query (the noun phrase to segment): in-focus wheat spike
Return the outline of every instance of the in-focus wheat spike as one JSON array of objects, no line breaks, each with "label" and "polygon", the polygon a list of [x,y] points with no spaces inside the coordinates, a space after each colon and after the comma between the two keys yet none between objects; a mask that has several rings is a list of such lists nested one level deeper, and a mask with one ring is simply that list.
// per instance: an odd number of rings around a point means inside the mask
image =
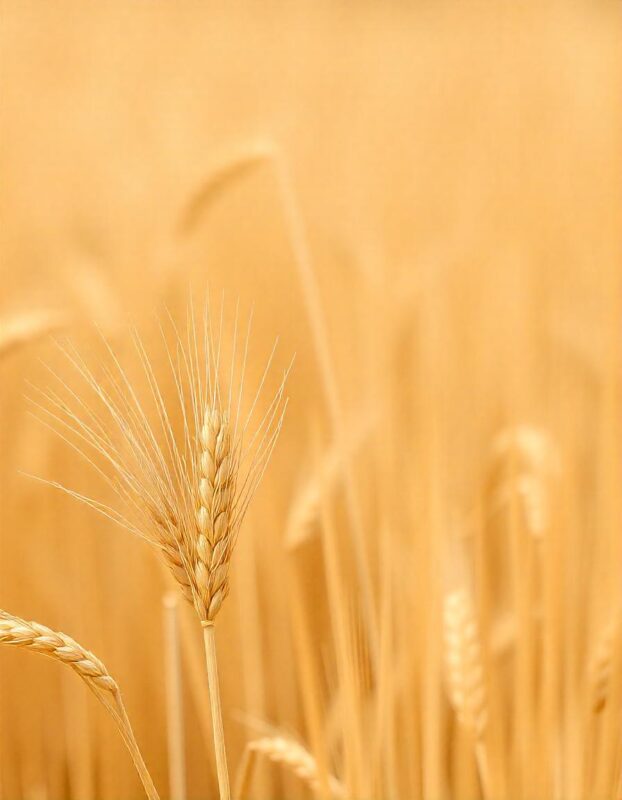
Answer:
[{"label": "in-focus wheat spike", "polygon": [[622,632],[620,621],[617,617],[605,630],[598,643],[594,653],[589,672],[589,677],[593,712],[600,713],[606,705],[611,680],[615,648]]},{"label": "in-focus wheat spike", "polygon": [[201,453],[200,463],[199,506],[197,517],[198,531],[195,573],[198,589],[199,614],[202,620],[213,621],[228,592],[228,569],[234,534],[234,502],[237,464],[232,450],[230,428],[227,415],[215,408],[207,408],[200,433]]},{"label": "in-focus wheat spike", "polygon": [[159,800],[157,792],[141,755],[126,712],[117,683],[109,674],[105,666],[95,655],[78,644],[75,640],[63,633],[55,631],[39,623],[22,619],[0,609],[0,644],[29,650],[66,664],[83,680],[111,715],[117,725],[135,765],[148,797],[152,800]]},{"label": "in-focus wheat spike", "polygon": [[221,340],[215,342],[208,308],[201,324],[190,313],[185,338],[172,323],[173,345],[163,330],[164,347],[175,392],[167,400],[140,339],[134,334],[134,344],[142,380],[147,382],[146,396],[140,398],[127,370],[105,341],[106,356],[97,375],[71,345],[60,346],[79,382],[79,388],[70,387],[66,379],[52,373],[61,388],[40,391],[36,404],[45,424],[54,429],[99,473],[120,503],[109,505],[52,483],[158,548],[185,597],[194,604],[201,621],[212,621],[227,593],[227,570],[233,544],[252,496],[261,479],[279,434],[285,409],[284,378],[272,398],[260,413],[257,405],[273,359],[274,348],[250,402],[244,403],[244,388],[251,323],[247,327],[241,368],[236,374],[235,363],[239,344],[236,318],[229,369],[223,376]]},{"label": "in-focus wheat spike", "polygon": [[487,719],[486,694],[478,628],[471,602],[467,593],[461,589],[448,594],[445,600],[444,615],[445,655],[449,696],[460,723],[476,738],[480,738],[485,730]]},{"label": "in-focus wheat spike", "polygon": [[[263,737],[248,743],[242,764],[236,792],[236,800],[244,800],[252,769],[251,758],[255,755],[262,755],[274,763],[279,764],[288,769],[309,787],[316,794],[320,794],[323,787],[319,774],[317,763],[313,756],[300,744],[292,739],[281,736],[274,737]],[[331,798],[345,798],[345,791],[343,785],[336,777],[330,774],[327,778],[328,787]]]}]

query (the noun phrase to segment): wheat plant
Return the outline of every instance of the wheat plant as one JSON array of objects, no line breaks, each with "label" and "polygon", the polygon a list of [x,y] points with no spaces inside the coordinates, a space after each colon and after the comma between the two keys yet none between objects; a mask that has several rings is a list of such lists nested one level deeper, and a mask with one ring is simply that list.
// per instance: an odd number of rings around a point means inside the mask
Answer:
[{"label": "wheat plant", "polygon": [[109,713],[115,722],[133,760],[149,800],[159,800],[158,794],[139,750],[117,683],[109,674],[104,664],[93,654],[64,633],[54,631],[39,623],[22,619],[0,609],[0,644],[24,649],[38,653],[68,666],[81,678]]},{"label": "wheat plant", "polygon": [[[274,347],[254,393],[243,412],[245,374],[252,320],[247,325],[239,375],[235,363],[239,344],[237,314],[232,339],[230,362],[223,368],[222,320],[225,308],[221,305],[218,330],[215,334],[207,303],[203,320],[198,324],[191,309],[185,339],[173,325],[174,343],[165,345],[176,396],[166,401],[140,338],[133,339],[150,398],[140,400],[116,354],[106,345],[110,363],[100,380],[70,344],[61,348],[91,394],[92,406],[61,380],[61,390],[42,390],[36,404],[43,417],[101,474],[122,504],[117,508],[63,487],[59,487],[158,548],[184,596],[193,604],[203,629],[217,768],[221,800],[228,800],[230,794],[217,669],[214,622],[229,590],[229,567],[236,538],[251,498],[262,477],[282,426],[285,407],[285,374],[271,400],[258,413],[257,405],[274,357]],[[176,404],[183,421],[182,432],[173,431],[171,406]],[[155,421],[150,420],[144,404],[150,399]],[[98,457],[108,468],[108,474],[93,460]]]}]

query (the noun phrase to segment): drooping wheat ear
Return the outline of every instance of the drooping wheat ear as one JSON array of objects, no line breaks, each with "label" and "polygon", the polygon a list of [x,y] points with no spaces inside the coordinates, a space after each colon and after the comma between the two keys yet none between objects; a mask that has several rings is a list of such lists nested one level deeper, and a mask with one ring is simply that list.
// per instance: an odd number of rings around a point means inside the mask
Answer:
[{"label": "drooping wheat ear", "polygon": [[[236,789],[236,800],[244,800],[252,772],[254,756],[262,755],[274,763],[281,765],[288,769],[309,787],[315,794],[319,794],[323,788],[316,760],[302,745],[295,741],[281,736],[275,737],[263,737],[248,743],[241,764]],[[343,785],[336,777],[330,774],[327,778],[328,788],[332,798],[345,798],[345,791]]]},{"label": "drooping wheat ear", "polygon": [[51,629],[39,623],[26,621],[0,609],[0,644],[27,649],[68,665],[86,684],[110,713],[116,723],[133,760],[148,797],[152,800],[158,800],[158,795],[140,752],[124,707],[118,685],[109,674],[104,665],[94,654],[82,647],[74,640],[65,634]]},{"label": "drooping wheat ear", "polygon": [[616,618],[604,631],[596,647],[590,667],[589,674],[593,712],[598,713],[603,710],[607,702],[612,674],[615,647],[622,633],[620,620]]},{"label": "drooping wheat ear", "polygon": [[542,537],[549,526],[550,514],[550,497],[551,481],[560,473],[560,458],[552,438],[544,431],[528,425],[520,425],[503,431],[496,436],[493,442],[492,453],[493,509],[497,510],[506,506],[511,502],[513,493],[518,498],[527,531],[536,538]]},{"label": "drooping wheat ear", "polygon": [[228,571],[234,536],[234,503],[236,483],[236,460],[233,451],[227,415],[216,408],[208,407],[205,411],[200,437],[201,448],[199,494],[199,507],[197,516],[198,534],[196,549],[195,575],[198,589],[197,596],[197,611],[202,621],[213,621],[228,592]]},{"label": "drooping wheat ear", "polygon": [[274,147],[269,141],[256,140],[248,142],[220,156],[208,170],[204,179],[192,194],[183,211],[178,224],[177,232],[182,235],[187,235],[193,232],[215,202],[223,193],[226,189],[244,177],[254,169],[273,157]]},{"label": "drooping wheat ear", "polygon": [[84,680],[93,688],[114,693],[118,692],[118,686],[99,659],[93,654],[83,648],[67,635],[52,630],[36,622],[28,622],[0,610],[0,644],[23,647],[36,651],[67,664]]},{"label": "drooping wheat ear", "polygon": [[464,590],[457,590],[447,595],[444,608],[445,655],[449,696],[459,721],[476,740],[482,737],[487,723],[487,704],[478,627],[470,598]]}]

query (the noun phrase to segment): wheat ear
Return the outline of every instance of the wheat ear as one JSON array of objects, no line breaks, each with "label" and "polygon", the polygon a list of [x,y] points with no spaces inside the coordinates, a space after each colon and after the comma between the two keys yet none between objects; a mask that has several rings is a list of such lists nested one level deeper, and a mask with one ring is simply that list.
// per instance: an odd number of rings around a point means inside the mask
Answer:
[{"label": "wheat ear", "polygon": [[493,508],[498,510],[511,504],[514,494],[518,498],[527,532],[537,539],[543,537],[550,525],[552,480],[559,475],[561,468],[561,461],[553,440],[546,431],[527,425],[520,425],[503,431],[495,437],[492,447],[492,455],[495,468],[494,477],[496,485]]},{"label": "wheat ear", "polygon": [[198,224],[225,190],[272,157],[273,153],[273,147],[271,143],[258,140],[247,143],[233,151],[222,155],[218,161],[211,167],[206,177],[192,194],[179,220],[177,230],[178,234],[185,235],[191,234],[196,228]]},{"label": "wheat ear", "polygon": [[590,681],[593,713],[600,713],[606,705],[612,673],[612,668],[615,647],[620,635],[620,623],[617,619],[607,627],[597,645],[590,667]]},{"label": "wheat ear", "polygon": [[31,650],[68,665],[87,685],[109,712],[115,721],[133,760],[149,800],[159,800],[159,797],[142,757],[127,715],[117,683],[109,674],[104,665],[94,654],[84,648],[64,633],[54,631],[39,623],[26,621],[7,612],[0,610],[0,644]]},{"label": "wheat ear", "polygon": [[487,704],[478,627],[471,600],[465,591],[458,590],[448,594],[445,599],[444,610],[444,622],[445,656],[449,697],[460,723],[473,739],[480,778],[485,796],[489,795],[488,786],[489,782],[487,756],[483,740],[487,722]]},{"label": "wheat ear", "polygon": [[[299,743],[289,738],[279,737],[263,737],[248,743],[240,766],[236,787],[236,800],[243,800],[246,793],[252,772],[254,760],[257,755],[262,755],[274,763],[281,765],[288,769],[309,787],[316,794],[321,794],[322,785],[316,761],[312,755]],[[345,798],[344,787],[336,777],[329,775],[327,780],[332,798]]]}]

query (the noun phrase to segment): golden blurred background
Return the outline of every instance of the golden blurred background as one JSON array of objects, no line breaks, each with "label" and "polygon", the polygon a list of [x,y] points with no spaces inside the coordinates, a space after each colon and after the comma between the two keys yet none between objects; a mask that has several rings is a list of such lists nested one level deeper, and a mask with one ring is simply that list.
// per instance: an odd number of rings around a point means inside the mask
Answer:
[{"label": "golden blurred background", "polygon": [[[129,328],[137,327],[161,377],[167,373],[156,320],[185,318],[191,297],[200,305],[205,292],[254,319],[248,374],[257,380],[276,335],[283,364],[295,354],[284,430],[242,530],[232,565],[232,591],[217,625],[225,733],[232,776],[248,742],[269,731],[301,741],[355,799],[618,798],[621,684],[611,677],[611,700],[595,715],[590,704],[590,658],[605,628],[615,625],[609,672],[620,660],[620,377],[622,157],[620,7],[618,2],[320,2],[229,4],[135,0],[98,3],[3,0],[0,4],[0,607],[69,634],[98,655],[118,681],[143,754],[162,797],[169,797],[162,596],[172,587],[150,548],[79,503],[28,476],[33,474],[101,497],[102,486],[63,442],[33,418],[29,397],[67,367],[47,333],[69,339],[94,367],[102,357],[98,329],[119,353],[128,351]],[[123,799],[143,796],[130,759],[111,721],[69,669],[0,646],[0,796],[1,800]],[[491,780],[486,786],[471,735],[455,719],[443,669],[442,604],[446,592],[464,584],[475,597],[490,707],[485,745]],[[215,797],[217,789],[199,630],[190,608],[179,606],[184,693],[187,798]],[[545,520],[533,539],[513,512],[498,514],[497,485],[523,472],[518,431],[547,444],[557,465],[535,501]],[[256,766],[249,799],[312,797],[307,783],[269,761]]]}]

